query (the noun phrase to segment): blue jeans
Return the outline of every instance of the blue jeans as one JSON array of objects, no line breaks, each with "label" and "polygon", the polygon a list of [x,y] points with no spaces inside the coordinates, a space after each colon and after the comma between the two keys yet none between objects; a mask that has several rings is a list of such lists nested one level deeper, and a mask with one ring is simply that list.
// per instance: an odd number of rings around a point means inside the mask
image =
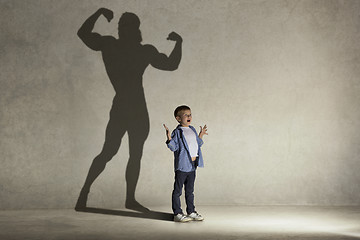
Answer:
[{"label": "blue jeans", "polygon": [[189,215],[190,213],[195,212],[194,199],[194,189],[195,175],[196,177],[195,171],[190,172],[186,172],[176,171],[175,174],[174,188],[172,194],[172,208],[175,215],[182,213],[180,197],[182,194],[182,188],[184,184],[185,186],[185,198],[187,207],[186,210]]}]

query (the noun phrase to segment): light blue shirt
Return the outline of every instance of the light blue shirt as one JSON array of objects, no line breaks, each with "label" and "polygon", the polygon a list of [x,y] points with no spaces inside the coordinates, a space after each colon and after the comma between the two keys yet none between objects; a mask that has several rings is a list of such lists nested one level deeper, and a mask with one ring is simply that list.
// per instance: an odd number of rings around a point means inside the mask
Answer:
[{"label": "light blue shirt", "polygon": [[178,125],[176,129],[172,133],[171,140],[166,142],[169,149],[174,152],[174,169],[175,171],[179,170],[183,172],[188,172],[195,171],[197,166],[200,167],[204,167],[203,159],[200,147],[203,145],[203,141],[198,135],[194,127],[193,126],[189,126],[195,133],[198,146],[198,155],[194,163],[191,159],[189,148],[180,125]]}]

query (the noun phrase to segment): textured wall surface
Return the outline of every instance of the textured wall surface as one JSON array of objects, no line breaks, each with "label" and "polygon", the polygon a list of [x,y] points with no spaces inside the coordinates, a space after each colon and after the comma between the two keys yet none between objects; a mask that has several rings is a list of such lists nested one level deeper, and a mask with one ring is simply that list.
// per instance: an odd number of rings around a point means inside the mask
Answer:
[{"label": "textured wall surface", "polygon": [[[204,137],[203,153],[206,167],[198,170],[196,186],[196,204],[287,204],[360,205],[360,42],[360,1],[220,1],[210,0],[162,1],[158,0],[138,1],[90,1],[44,0],[14,1],[0,0],[0,67],[0,150],[1,154],[0,187],[0,209],[8,209],[73,207],[92,161],[101,150],[114,91],[107,76],[100,52],[90,51],[75,34],[83,22],[101,6],[115,11],[115,19],[109,23],[101,17],[93,30],[103,35],[117,35],[117,19],[126,11],[135,13],[140,17],[143,42],[152,44],[161,52],[170,53],[175,43],[165,40],[169,32],[176,31],[183,37],[183,57],[179,69],[172,72],[160,71],[149,66],[142,77],[150,119],[150,134],[145,144],[140,177],[136,193],[138,201],[147,206],[170,204],[173,176],[173,156],[164,143],[166,139],[163,122],[173,129],[177,124],[171,113],[177,105],[186,104],[192,108],[194,126],[209,125],[209,135]],[[100,207],[122,207],[125,199],[125,169],[129,154],[126,134],[120,150],[94,184],[89,197],[89,205]]]}]

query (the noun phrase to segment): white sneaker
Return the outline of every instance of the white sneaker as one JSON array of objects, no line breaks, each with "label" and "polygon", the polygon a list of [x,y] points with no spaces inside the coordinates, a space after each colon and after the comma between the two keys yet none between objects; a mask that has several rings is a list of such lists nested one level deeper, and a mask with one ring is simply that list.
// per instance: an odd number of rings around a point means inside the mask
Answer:
[{"label": "white sneaker", "polygon": [[175,216],[174,217],[174,221],[177,222],[188,222],[192,220],[193,219],[183,214],[180,213]]},{"label": "white sneaker", "polygon": [[189,213],[188,217],[195,221],[203,221],[204,219],[201,215],[196,212],[194,212],[190,214]]}]

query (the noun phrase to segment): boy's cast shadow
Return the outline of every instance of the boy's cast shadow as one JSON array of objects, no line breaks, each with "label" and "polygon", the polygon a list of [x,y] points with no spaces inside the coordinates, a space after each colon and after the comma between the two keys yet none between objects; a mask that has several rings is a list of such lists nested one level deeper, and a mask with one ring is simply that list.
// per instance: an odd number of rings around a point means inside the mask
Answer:
[{"label": "boy's cast shadow", "polygon": [[[102,36],[98,33],[92,32],[95,24],[99,17],[103,16],[110,22],[113,17],[113,13],[110,9],[100,8],[84,22],[78,31],[78,36],[84,43],[88,47],[93,50],[101,52],[106,71],[111,83],[115,90],[115,94],[109,116],[109,121],[106,128],[104,145],[99,155],[94,158],[76,204],[75,210],[80,211],[129,216],[151,218],[154,216],[162,216],[163,213],[153,212],[139,203],[135,199],[135,191],[140,172],[140,164],[143,152],[143,147],[149,133],[149,119],[143,86],[143,73],[149,64],[158,69],[170,71],[176,70],[181,60],[181,46],[182,40],[180,36],[173,32],[169,35],[168,39],[177,42],[169,57],[164,54],[158,52],[154,46],[147,44],[145,45],[141,44],[142,40],[141,32],[139,28],[140,24],[140,20],[135,14],[126,12],[120,18],[118,24],[118,40],[112,36]],[[136,213],[112,210],[92,208],[87,208],[87,200],[91,185],[102,172],[107,164],[118,151],[121,144],[121,140],[127,131],[129,142],[129,158],[126,169],[126,200],[125,207],[132,210],[138,211],[144,213]]]}]

